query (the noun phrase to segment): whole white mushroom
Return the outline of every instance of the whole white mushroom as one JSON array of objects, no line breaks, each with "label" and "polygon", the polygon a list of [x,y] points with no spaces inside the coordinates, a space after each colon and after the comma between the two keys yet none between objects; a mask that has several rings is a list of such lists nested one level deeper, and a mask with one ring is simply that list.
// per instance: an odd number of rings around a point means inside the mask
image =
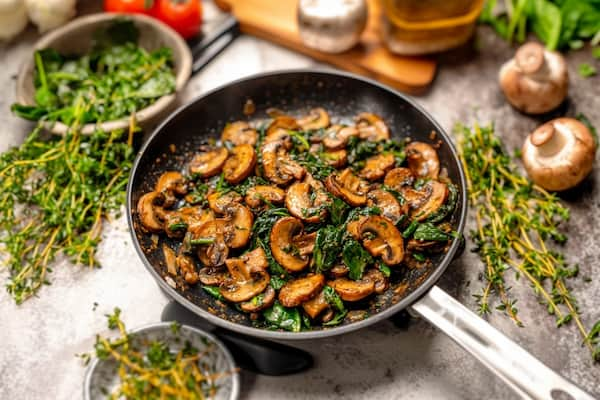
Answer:
[{"label": "whole white mushroom", "polygon": [[37,26],[40,32],[45,32],[60,26],[76,15],[76,0],[25,0],[25,2],[30,20]]},{"label": "whole white mushroom", "polygon": [[0,40],[10,40],[24,30],[28,23],[27,10],[25,6],[24,0],[0,0]]},{"label": "whole white mushroom", "polygon": [[563,57],[560,53],[546,50],[541,44],[534,42],[529,42],[520,47],[513,58],[502,66],[499,75],[500,85],[508,101],[516,108],[526,113],[533,114],[541,114],[552,110],[560,105],[567,96],[568,88],[568,73],[566,63]]},{"label": "whole white mushroom", "polygon": [[533,182],[545,189],[553,191],[562,191],[576,186],[591,172],[595,156],[596,144],[590,130],[581,122],[572,118],[557,118],[542,125],[527,137],[522,149],[522,158],[526,171]]}]

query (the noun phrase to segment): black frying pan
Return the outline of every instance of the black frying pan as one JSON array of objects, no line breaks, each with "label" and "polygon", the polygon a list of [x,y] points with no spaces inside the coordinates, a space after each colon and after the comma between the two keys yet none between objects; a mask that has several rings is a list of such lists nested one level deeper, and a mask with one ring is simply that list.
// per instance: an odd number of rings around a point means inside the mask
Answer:
[{"label": "black frying pan", "polygon": [[[164,279],[166,272],[161,247],[153,245],[150,236],[141,229],[135,213],[136,204],[141,195],[152,190],[159,176],[165,171],[180,169],[196,148],[209,137],[218,137],[225,123],[247,118],[243,113],[243,104],[250,98],[256,106],[256,112],[251,118],[266,118],[266,109],[276,107],[295,115],[304,115],[312,108],[319,106],[325,108],[336,121],[349,121],[360,112],[372,112],[383,117],[396,138],[410,137],[414,140],[430,142],[430,132],[435,131],[442,144],[438,151],[441,163],[454,183],[458,185],[460,193],[459,200],[451,221],[458,233],[464,230],[467,207],[466,184],[463,170],[451,141],[442,128],[421,108],[405,96],[376,82],[349,74],[301,70],[263,74],[236,81],[209,92],[177,110],[156,129],[142,149],[134,165],[128,187],[128,220],[137,252],[162,289],[179,303],[194,313],[218,326],[244,334],[266,339],[290,340],[314,339],[338,335],[368,326],[407,308],[412,309],[434,324],[474,355],[524,397],[551,399],[552,392],[563,391],[582,399],[591,397],[551,370],[434,285],[460,249],[460,240],[454,240],[447,253],[435,257],[432,267],[419,269],[401,269],[393,274],[391,289],[359,307],[369,311],[369,317],[361,321],[296,333],[292,332],[264,330],[253,327],[247,315],[227,305],[221,306],[198,286],[184,290],[172,288]],[[406,287],[401,296],[393,292],[400,286]],[[176,145],[176,155],[170,153],[169,145]]]}]

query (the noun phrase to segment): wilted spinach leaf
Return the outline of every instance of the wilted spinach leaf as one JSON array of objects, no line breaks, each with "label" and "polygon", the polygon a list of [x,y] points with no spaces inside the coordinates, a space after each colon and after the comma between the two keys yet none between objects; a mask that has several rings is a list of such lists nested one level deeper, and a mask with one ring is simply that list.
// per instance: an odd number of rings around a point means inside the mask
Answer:
[{"label": "wilted spinach leaf", "polygon": [[283,306],[277,301],[272,307],[262,312],[266,321],[273,327],[295,332],[300,332],[302,323],[300,314],[297,308],[287,308]]},{"label": "wilted spinach leaf", "polygon": [[344,264],[349,268],[349,278],[355,280],[361,279],[366,267],[374,262],[373,258],[363,247],[359,242],[349,237],[344,244],[342,252],[342,257]]}]

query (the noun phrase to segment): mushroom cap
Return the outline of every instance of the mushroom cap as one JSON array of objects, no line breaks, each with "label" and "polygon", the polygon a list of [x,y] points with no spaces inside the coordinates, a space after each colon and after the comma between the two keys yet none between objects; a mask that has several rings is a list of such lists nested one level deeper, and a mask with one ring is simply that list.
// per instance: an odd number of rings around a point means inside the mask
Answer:
[{"label": "mushroom cap", "polygon": [[263,144],[261,151],[262,155],[262,165],[265,177],[272,182],[278,185],[285,185],[296,179],[301,179],[307,171],[304,168],[296,162],[291,159],[285,147],[284,142],[279,140],[278,140]]},{"label": "mushroom cap", "polygon": [[423,142],[411,142],[406,146],[405,150],[407,157],[408,166],[414,176],[425,178],[437,179],[440,171],[440,164],[437,152],[431,145]]},{"label": "mushroom cap", "polygon": [[381,215],[395,224],[399,221],[404,212],[403,208],[393,194],[382,189],[371,190],[367,195],[367,205],[377,207],[381,209]]},{"label": "mushroom cap", "polygon": [[382,141],[390,138],[390,132],[388,127],[383,120],[378,115],[371,113],[361,113],[356,118],[356,126],[358,130],[360,138],[372,141]]},{"label": "mushroom cap", "polygon": [[310,247],[310,243],[305,243],[304,237],[309,235],[303,235],[303,225],[301,221],[294,217],[283,217],[275,222],[270,233],[270,245],[273,256],[278,263],[288,271],[297,272],[302,270],[309,264],[309,258],[305,251],[302,247]]},{"label": "mushroom cap", "polygon": [[435,212],[444,205],[449,193],[448,186],[444,183],[435,180],[431,180],[426,182],[420,190],[416,190],[412,188],[405,188],[400,192],[408,202],[411,209],[410,216],[420,221],[424,220]]},{"label": "mushroom cap", "polygon": [[522,158],[526,171],[533,182],[545,189],[553,191],[562,191],[573,187],[580,183],[592,170],[595,156],[596,144],[590,130],[581,122],[572,118],[557,118],[542,125],[526,138],[522,151]]},{"label": "mushroom cap", "polygon": [[351,137],[360,135],[356,127],[352,126],[333,125],[333,126],[326,130],[325,135],[322,142],[325,147],[330,150],[336,150],[343,149],[347,144],[350,138]]},{"label": "mushroom cap", "polygon": [[329,308],[329,304],[326,299],[324,290],[321,290],[318,295],[309,300],[305,301],[302,305],[305,312],[311,319],[315,319],[318,316],[325,310]]},{"label": "mushroom cap", "polygon": [[229,252],[229,250],[225,242],[224,233],[226,226],[226,222],[222,219],[214,219],[203,224],[196,229],[190,232],[194,239],[205,238],[210,238],[215,239],[213,243],[199,246],[197,254],[202,263],[207,266],[219,266],[224,264]]},{"label": "mushroom cap", "polygon": [[381,256],[382,261],[388,265],[396,265],[402,262],[404,255],[404,244],[403,237],[393,223],[387,219],[378,215],[375,215],[365,218],[358,228],[358,236],[362,239],[362,243],[369,253],[375,257]]},{"label": "mushroom cap", "polygon": [[222,296],[229,301],[237,303],[247,301],[265,291],[270,281],[270,276],[265,270],[251,271],[248,266],[241,258],[232,258],[225,261],[230,277],[223,284],[219,290]]},{"label": "mushroom cap", "polygon": [[189,165],[189,170],[192,175],[198,175],[204,178],[210,177],[218,174],[221,170],[228,156],[228,150],[224,147],[217,148],[208,148],[194,156]]},{"label": "mushroom cap", "polygon": [[267,286],[261,297],[256,297],[246,302],[241,303],[240,307],[243,311],[251,313],[260,311],[272,306],[274,302],[276,297],[276,293],[275,289],[271,286]]},{"label": "mushroom cap", "polygon": [[207,196],[207,201],[210,209],[216,213],[221,214],[225,214],[228,207],[235,203],[240,203],[242,199],[241,195],[234,191],[229,191],[225,192],[214,192]]},{"label": "mushroom cap", "polygon": [[320,107],[311,109],[308,115],[304,117],[297,120],[297,122],[303,130],[314,130],[323,129],[328,127],[330,123],[330,119],[328,114],[326,110]]},{"label": "mushroom cap", "polygon": [[152,232],[160,232],[163,228],[163,224],[159,218],[155,209],[155,207],[159,207],[155,204],[158,195],[160,195],[156,192],[150,192],[143,195],[138,201],[137,206],[137,210],[138,216],[142,225],[147,231]]},{"label": "mushroom cap", "polygon": [[235,249],[243,247],[249,242],[251,236],[254,219],[254,216],[250,209],[243,205],[236,203],[231,204],[226,211],[225,225],[223,230],[225,241],[228,247]]},{"label": "mushroom cap", "polygon": [[366,204],[367,199],[366,195],[369,188],[369,184],[353,174],[351,169],[348,168],[338,174],[332,174],[328,176],[324,182],[329,192],[336,196],[341,198],[349,204],[353,206],[361,206]]},{"label": "mushroom cap", "polygon": [[529,42],[523,45],[517,52],[514,58],[503,65],[499,74],[500,85],[508,101],[516,108],[526,113],[533,114],[541,114],[552,110],[561,104],[567,96],[568,88],[568,72],[565,60],[560,53],[548,51],[538,43]]},{"label": "mushroom cap", "polygon": [[403,187],[408,186],[412,186],[415,178],[411,170],[407,168],[402,167],[398,167],[391,170],[387,173],[384,179],[384,185],[385,185],[395,190],[400,191]]},{"label": "mushroom cap", "polygon": [[285,204],[291,215],[310,223],[316,223],[324,219],[328,212],[326,206],[330,203],[330,199],[322,183],[307,175],[304,182],[294,182],[287,190],[285,198]]},{"label": "mushroom cap", "polygon": [[342,300],[352,302],[361,300],[371,294],[375,291],[375,282],[369,279],[365,279],[357,281],[351,280],[347,278],[338,278],[328,283],[328,286],[332,287]]},{"label": "mushroom cap", "polygon": [[390,153],[386,154],[380,154],[366,158],[365,165],[360,172],[360,176],[366,179],[371,181],[375,181],[380,179],[384,177],[386,173],[394,167],[395,162],[395,158],[393,154]]},{"label": "mushroom cap", "polygon": [[280,288],[279,295],[279,300],[284,307],[296,307],[316,296],[321,291],[325,284],[325,278],[323,274],[315,274],[300,278],[289,281]]},{"label": "mushroom cap", "polygon": [[226,181],[232,184],[236,184],[242,181],[252,173],[257,159],[255,150],[253,145],[247,144],[240,144],[233,148],[230,155],[227,159],[223,166],[223,176]]},{"label": "mushroom cap", "polygon": [[222,132],[221,140],[224,142],[230,142],[237,146],[243,144],[248,144],[254,146],[258,139],[258,135],[257,131],[253,128],[245,121],[236,121],[226,125]]},{"label": "mushroom cap", "polygon": [[247,205],[253,208],[259,207],[266,201],[273,204],[280,204],[284,202],[285,196],[285,191],[282,189],[275,186],[267,185],[258,185],[250,188],[246,191],[245,201]]}]

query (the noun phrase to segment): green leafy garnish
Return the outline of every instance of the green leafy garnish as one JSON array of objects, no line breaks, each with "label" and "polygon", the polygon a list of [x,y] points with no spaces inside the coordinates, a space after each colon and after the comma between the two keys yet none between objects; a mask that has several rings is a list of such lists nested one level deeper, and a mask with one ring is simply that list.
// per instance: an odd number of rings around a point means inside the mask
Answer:
[{"label": "green leafy garnish", "polygon": [[287,308],[282,306],[277,300],[272,307],[263,311],[263,315],[268,324],[275,328],[282,329],[294,332],[298,332],[301,330],[302,324],[300,313],[297,308]]},{"label": "green leafy garnish", "polygon": [[344,244],[342,252],[342,257],[344,264],[349,268],[349,278],[355,280],[360,280],[366,267],[374,262],[373,257],[365,250],[361,244],[352,238],[348,238]]}]

